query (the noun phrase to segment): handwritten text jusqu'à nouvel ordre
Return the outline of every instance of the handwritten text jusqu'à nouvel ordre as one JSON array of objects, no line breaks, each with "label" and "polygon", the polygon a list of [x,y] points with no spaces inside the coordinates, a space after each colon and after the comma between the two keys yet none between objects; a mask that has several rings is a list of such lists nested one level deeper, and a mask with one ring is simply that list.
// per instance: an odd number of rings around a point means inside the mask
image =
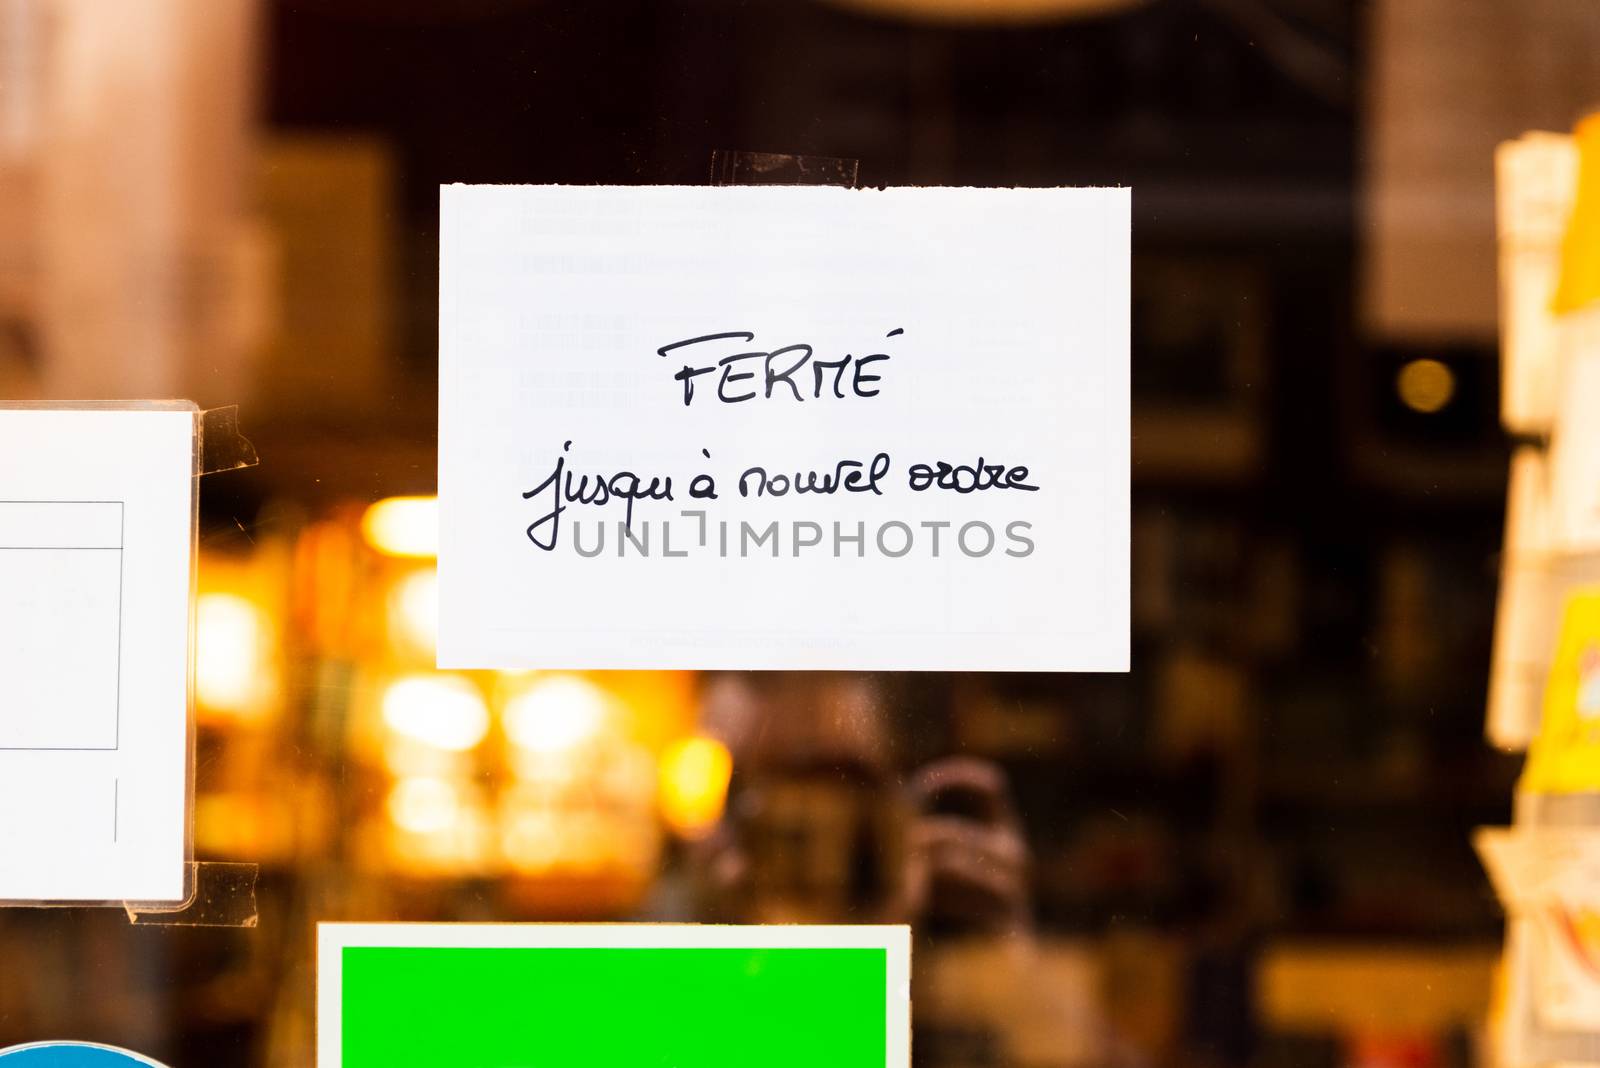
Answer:
[{"label": "handwritten text jusqu'\u00e0 nouvel ordre", "polygon": [[[671,378],[680,384],[685,407],[709,397],[718,403],[837,401],[869,401],[880,396],[891,353],[879,352],[821,360],[810,343],[794,343],[767,350],[750,348],[756,335],[749,331],[720,331],[672,342],[656,349],[660,357],[678,356],[683,362]],[[567,463],[574,441],[567,439],[548,474],[536,487],[521,494],[525,500],[543,500],[546,509],[524,531],[533,545],[550,552],[559,544],[562,516],[573,506],[603,507],[617,500],[624,503],[623,529],[631,529],[636,504],[643,501],[670,502],[679,500],[672,474],[643,474],[629,470],[588,473],[575,472]],[[824,467],[789,468],[765,463],[746,466],[737,477],[736,490],[741,498],[781,498],[791,495],[883,494],[894,465],[887,450],[866,458],[841,458]],[[914,494],[937,490],[965,494],[995,491],[1037,492],[1026,465],[993,463],[980,455],[973,462],[927,459],[907,466],[904,483]],[[701,471],[690,478],[686,498],[697,502],[721,498],[714,474]],[[885,338],[903,337],[904,330],[896,327]],[[710,450],[700,449],[703,459],[711,460]],[[1009,527],[1026,529],[1030,524],[1018,522]],[[697,392],[698,380],[708,388]]]}]

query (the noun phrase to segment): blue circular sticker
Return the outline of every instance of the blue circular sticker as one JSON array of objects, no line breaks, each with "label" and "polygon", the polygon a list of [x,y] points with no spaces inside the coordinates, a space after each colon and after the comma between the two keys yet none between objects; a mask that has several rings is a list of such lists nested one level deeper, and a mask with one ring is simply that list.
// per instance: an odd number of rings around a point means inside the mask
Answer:
[{"label": "blue circular sticker", "polygon": [[97,1044],[65,1042],[46,1042],[13,1047],[0,1051],[0,1068],[163,1068],[157,1062],[127,1051]]}]

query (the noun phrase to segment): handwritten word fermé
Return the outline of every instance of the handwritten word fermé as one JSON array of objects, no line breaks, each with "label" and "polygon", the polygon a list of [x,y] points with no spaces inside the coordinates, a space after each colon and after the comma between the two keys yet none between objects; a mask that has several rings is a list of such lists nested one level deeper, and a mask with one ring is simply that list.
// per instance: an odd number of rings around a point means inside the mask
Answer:
[{"label": "handwritten word ferm\u00e9", "polygon": [[[816,359],[813,346],[801,342],[769,350],[741,350],[738,346],[753,344],[756,334],[746,331],[726,331],[699,336],[663,345],[657,351],[662,358],[678,352],[686,361],[672,377],[683,384],[683,405],[690,406],[696,394],[695,379],[718,374],[714,396],[724,404],[788,396],[795,401],[875,397],[880,393],[874,386],[882,376],[867,369],[890,359],[889,354],[879,352],[860,356],[848,354],[837,360]],[[711,353],[731,347],[738,350],[714,359]],[[888,332],[888,338],[902,335],[903,327]],[[692,358],[713,362],[686,362]]]}]

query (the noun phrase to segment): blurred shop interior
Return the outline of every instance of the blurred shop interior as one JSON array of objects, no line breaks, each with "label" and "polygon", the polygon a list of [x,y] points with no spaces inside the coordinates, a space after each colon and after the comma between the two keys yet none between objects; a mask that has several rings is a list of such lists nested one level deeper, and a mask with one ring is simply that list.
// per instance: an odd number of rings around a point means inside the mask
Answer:
[{"label": "blurred shop interior", "polygon": [[[1495,146],[1533,129],[1566,132],[1600,99],[1600,5],[1580,0],[403,0],[0,0],[0,398],[191,397],[203,407],[236,403],[262,463],[203,483],[198,613],[196,856],[260,863],[255,928],[143,927],[117,911],[0,911],[0,1045],[49,1036],[110,1041],[185,1065],[301,1066],[311,1061],[316,919],[913,921],[915,928],[917,1068],[1149,1066],[1435,1068],[1485,1064],[1505,917],[1471,842],[1475,827],[1509,822],[1521,758],[1484,737],[1513,435],[1502,426],[1494,166]],[[704,184],[718,148],[859,159],[861,184],[1128,185],[1134,189],[1133,671],[1126,676],[447,673],[433,669],[438,185],[449,182]]]}]

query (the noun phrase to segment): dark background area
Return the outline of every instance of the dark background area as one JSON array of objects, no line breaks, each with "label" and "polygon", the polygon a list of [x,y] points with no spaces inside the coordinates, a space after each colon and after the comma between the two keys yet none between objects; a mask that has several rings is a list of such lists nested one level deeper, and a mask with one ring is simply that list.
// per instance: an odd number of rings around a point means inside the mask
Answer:
[{"label": "dark background area", "polygon": [[[1004,768],[1030,853],[1029,910],[1043,942],[1097,959],[1111,1066],[1435,1066],[1472,1064],[1458,1013],[1410,1061],[1353,1054],[1366,1021],[1287,1025],[1263,1012],[1264,960],[1277,949],[1349,951],[1368,963],[1414,952],[1439,974],[1499,952],[1503,915],[1470,844],[1474,827],[1507,823],[1519,760],[1485,744],[1484,722],[1510,445],[1499,423],[1499,359],[1490,339],[1405,344],[1367,332],[1361,303],[1376,4],[1338,0],[1153,0],[1100,16],[967,25],[872,16],[841,0],[261,0],[254,77],[258,113],[240,155],[218,163],[281,254],[277,315],[261,354],[241,345],[229,379],[202,349],[190,368],[203,388],[244,388],[243,429],[260,448],[261,466],[205,479],[201,515],[202,578],[232,569],[279,630],[281,691],[259,721],[200,716],[197,792],[227,801],[195,821],[224,846],[199,856],[260,862],[260,927],[240,930],[130,927],[120,910],[6,910],[0,917],[0,1047],[58,1026],[187,1065],[304,1063],[312,1036],[311,930],[318,919],[550,920],[508,872],[446,877],[378,862],[388,777],[353,741],[358,706],[403,672],[431,670],[349,636],[383,613],[403,566],[360,543],[362,509],[383,497],[434,492],[439,184],[448,182],[707,184],[717,149],[856,159],[860,184],[1123,185],[1133,188],[1132,671],[1125,675],[889,675],[871,680],[888,699],[896,776],[956,753]],[[926,1011],[917,1019],[917,1068],[995,1068],[1006,1063],[993,1036]],[[668,840],[645,909],[583,919],[691,919],[689,845]],[[1420,358],[1444,364],[1455,391],[1436,412],[1407,406],[1396,376]],[[939,964],[919,943],[919,975]],[[977,988],[991,975],[964,961]]]},{"label": "dark background area", "polygon": [[[1355,3],[1280,5],[1265,27],[1243,5],[1167,0],[1111,16],[1008,27],[922,25],[864,15],[808,0],[548,3],[368,4],[280,1],[269,6],[264,114],[271,129],[379,135],[397,154],[403,284],[401,351],[416,388],[393,403],[425,420],[435,361],[437,185],[448,182],[705,184],[716,148],[857,158],[861,184],[1132,185],[1134,192],[1134,672],[1125,678],[996,677],[980,724],[945,679],[902,679],[911,751],[989,751],[1009,768],[1038,855],[1038,909],[1045,923],[1084,930],[1126,920],[1189,924],[1224,918],[1244,932],[1494,939],[1500,914],[1468,843],[1472,826],[1507,819],[1514,762],[1486,750],[1482,728],[1508,452],[1497,422],[1497,363],[1489,347],[1399,348],[1365,342],[1354,325],[1365,8]],[[1411,412],[1394,395],[1396,369],[1418,355],[1443,360],[1456,375],[1456,397],[1438,413]]]}]

